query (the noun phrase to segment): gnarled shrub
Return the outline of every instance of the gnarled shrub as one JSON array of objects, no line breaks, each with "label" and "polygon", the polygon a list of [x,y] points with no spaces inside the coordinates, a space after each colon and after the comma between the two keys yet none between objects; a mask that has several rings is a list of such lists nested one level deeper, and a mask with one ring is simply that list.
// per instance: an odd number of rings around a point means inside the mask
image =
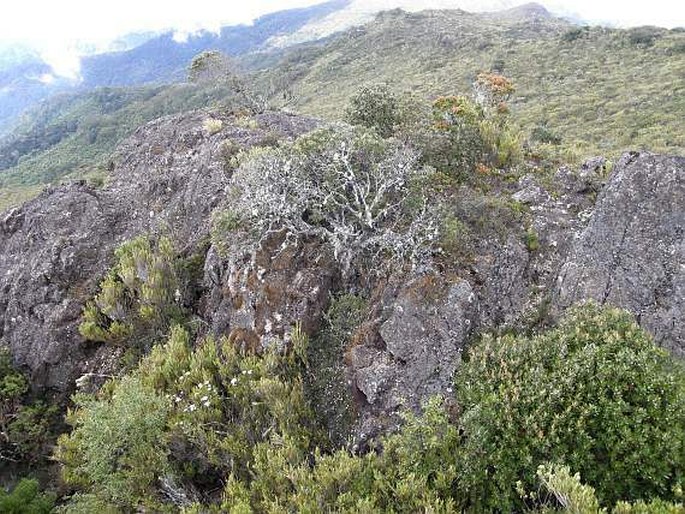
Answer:
[{"label": "gnarled shrub", "polygon": [[275,149],[261,149],[245,160],[233,177],[232,211],[241,218],[244,225],[251,227],[258,238],[270,233],[285,230],[290,236],[318,238],[329,246],[345,273],[354,265],[365,265],[372,269],[383,264],[391,265],[399,260],[422,261],[430,252],[436,229],[423,196],[413,187],[427,172],[418,164],[418,155],[414,150],[396,141],[382,139],[368,130],[341,125],[316,131],[300,138],[292,145]]}]

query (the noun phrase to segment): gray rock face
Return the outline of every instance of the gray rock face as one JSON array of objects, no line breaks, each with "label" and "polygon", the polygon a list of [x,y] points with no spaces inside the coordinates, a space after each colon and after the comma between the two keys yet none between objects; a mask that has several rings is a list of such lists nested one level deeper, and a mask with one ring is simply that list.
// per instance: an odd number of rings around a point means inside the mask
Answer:
[{"label": "gray rock face", "polygon": [[653,334],[657,342],[677,354],[685,355],[685,327],[682,322],[685,317],[685,158],[658,156],[646,153],[636,154],[632,153],[622,156],[599,198],[591,220],[574,245],[560,273],[554,299],[555,307],[559,311],[579,301],[591,299],[603,304],[611,304],[628,310],[635,314],[640,324]]},{"label": "gray rock face", "polygon": [[84,344],[77,330],[83,304],[95,293],[99,281],[111,265],[113,250],[124,241],[146,233],[164,233],[171,237],[181,251],[192,251],[208,236],[211,211],[223,197],[230,175],[225,166],[225,141],[240,148],[250,148],[276,136],[291,138],[315,127],[313,120],[281,114],[264,114],[256,118],[256,126],[237,123],[235,117],[211,112],[212,117],[223,120],[224,129],[211,135],[202,126],[211,113],[196,112],[179,116],[162,118],[140,128],[123,144],[115,157],[111,181],[104,189],[95,189],[81,182],[48,190],[35,199],[1,217],[0,230],[0,344],[10,348],[16,363],[29,371],[34,388],[55,390],[59,395],[69,391],[77,377],[107,360],[111,349]]},{"label": "gray rock face", "polygon": [[472,332],[477,311],[477,299],[470,284],[463,279],[447,285],[439,275],[424,275],[401,285],[389,286],[392,291],[386,291],[380,319],[364,328],[362,342],[349,350],[346,360],[354,378],[354,385],[363,396],[364,405],[356,435],[361,442],[387,427],[383,419],[408,408],[415,408],[432,395],[447,393],[466,341]]}]

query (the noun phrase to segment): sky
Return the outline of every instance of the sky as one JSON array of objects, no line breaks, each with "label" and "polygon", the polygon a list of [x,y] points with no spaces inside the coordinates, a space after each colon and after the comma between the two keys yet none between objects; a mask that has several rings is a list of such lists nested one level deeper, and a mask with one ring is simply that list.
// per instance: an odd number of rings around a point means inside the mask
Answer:
[{"label": "sky", "polygon": [[[119,36],[132,32],[174,30],[181,37],[201,29],[217,31],[221,26],[250,22],[260,15],[280,10],[317,4],[320,0],[119,0],[113,2],[99,2],[92,0],[5,0],[0,18],[0,44],[21,42],[39,51],[44,59],[51,64],[56,74],[68,76],[78,74],[78,55],[84,51],[84,41],[91,48],[106,48],[107,44]],[[575,15],[591,22],[601,22],[618,26],[656,25],[666,27],[685,26],[685,0],[537,0],[551,11],[563,15]],[[472,11],[477,4],[487,11],[502,6],[522,4],[526,1],[505,0],[374,0],[379,6],[391,8],[395,6],[410,6],[414,9],[452,6]]]}]

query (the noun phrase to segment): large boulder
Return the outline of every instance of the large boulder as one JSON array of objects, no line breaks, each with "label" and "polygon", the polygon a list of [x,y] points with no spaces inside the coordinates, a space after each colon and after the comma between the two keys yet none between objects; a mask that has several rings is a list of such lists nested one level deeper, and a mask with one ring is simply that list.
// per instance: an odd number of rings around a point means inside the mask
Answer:
[{"label": "large boulder", "polygon": [[[199,111],[160,119],[139,128],[120,148],[112,161],[113,170],[106,187],[98,190],[82,182],[49,189],[36,198],[0,217],[0,345],[9,347],[16,363],[30,373],[32,385],[38,390],[52,389],[59,394],[69,393],[77,376],[102,366],[102,361],[108,361],[112,350],[85,343],[77,331],[83,304],[96,292],[98,283],[112,263],[113,250],[123,242],[139,235],[164,233],[172,238],[179,252],[195,252],[208,239],[211,213],[223,198],[232,171],[227,165],[227,152],[272,143],[275,138],[292,138],[316,126],[314,120],[277,113],[267,113],[248,120],[224,113]],[[218,130],[207,130],[205,122],[209,117],[222,121]]]},{"label": "large boulder", "polygon": [[685,355],[685,263],[685,158],[662,156],[646,153],[629,153],[624,155],[616,165],[610,178],[600,195],[588,226],[575,242],[559,275],[554,301],[555,310],[559,312],[578,301],[593,300],[602,304],[611,304],[631,311],[642,326],[652,333],[656,341],[676,354]]}]

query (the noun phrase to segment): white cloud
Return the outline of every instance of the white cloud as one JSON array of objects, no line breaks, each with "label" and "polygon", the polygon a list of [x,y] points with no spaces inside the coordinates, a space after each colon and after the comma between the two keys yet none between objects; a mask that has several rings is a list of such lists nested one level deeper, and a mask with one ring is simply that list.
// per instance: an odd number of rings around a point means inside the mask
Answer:
[{"label": "white cloud", "polygon": [[[84,41],[92,48],[104,48],[117,37],[130,32],[173,30],[177,38],[184,38],[202,29],[215,31],[223,25],[249,23],[258,16],[278,10],[317,4],[322,0],[194,0],[190,2],[178,0],[118,0],[114,2],[96,2],[92,0],[21,0],[4,2],[0,19],[0,42],[9,40],[26,42],[38,50],[52,66],[56,74],[74,77],[78,75],[79,63],[78,55],[83,53]],[[621,26],[652,24],[669,27],[685,25],[685,3],[681,0],[654,0],[647,2],[624,0],[538,0],[556,13],[565,14],[576,14],[587,20],[612,23]],[[525,3],[525,0],[353,0],[353,8],[367,13],[386,8],[399,7],[412,9],[460,7],[467,10],[488,10]]]}]

